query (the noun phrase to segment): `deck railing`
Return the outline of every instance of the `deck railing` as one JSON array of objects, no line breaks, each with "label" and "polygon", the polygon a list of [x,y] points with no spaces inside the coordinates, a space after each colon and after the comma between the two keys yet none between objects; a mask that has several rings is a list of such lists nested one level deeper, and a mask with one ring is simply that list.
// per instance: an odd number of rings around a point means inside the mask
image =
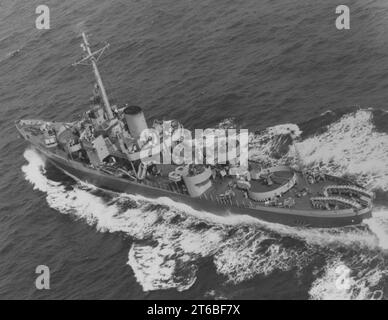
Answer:
[{"label": "deck railing", "polygon": [[[210,194],[203,193],[199,198],[200,199],[214,202],[220,204],[218,205],[232,206],[240,208],[254,208],[255,206],[253,202],[249,199],[237,200],[236,198],[229,196],[222,196]],[[175,193],[184,195],[188,195],[188,193],[184,191],[182,187],[173,182],[169,183],[164,182],[164,183],[144,179],[141,183],[145,184],[145,185]]]}]

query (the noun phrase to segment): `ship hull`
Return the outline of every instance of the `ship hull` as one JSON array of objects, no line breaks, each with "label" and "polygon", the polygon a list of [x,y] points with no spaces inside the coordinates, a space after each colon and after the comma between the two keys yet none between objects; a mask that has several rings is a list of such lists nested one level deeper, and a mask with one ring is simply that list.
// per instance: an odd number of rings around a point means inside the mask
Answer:
[{"label": "ship hull", "polygon": [[102,189],[119,193],[136,194],[155,199],[163,197],[169,198],[176,202],[185,204],[198,211],[203,211],[220,216],[241,215],[247,215],[256,219],[273,223],[278,223],[291,226],[322,228],[327,228],[340,227],[360,224],[365,219],[371,217],[371,208],[365,209],[357,214],[324,216],[315,216],[313,211],[303,213],[287,212],[280,212],[275,208],[265,208],[261,209],[242,206],[234,206],[220,203],[202,198],[193,198],[187,195],[182,194],[130,181],[126,179],[109,175],[74,161],[65,159],[40,148],[36,148],[49,162],[69,176],[90,184]]}]

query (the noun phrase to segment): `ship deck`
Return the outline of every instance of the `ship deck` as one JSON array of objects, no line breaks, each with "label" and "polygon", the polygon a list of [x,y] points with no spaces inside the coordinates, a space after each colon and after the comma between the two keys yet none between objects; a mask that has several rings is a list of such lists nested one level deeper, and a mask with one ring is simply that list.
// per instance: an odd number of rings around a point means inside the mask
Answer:
[{"label": "ship deck", "polygon": [[[298,172],[295,186],[278,198],[280,206],[285,199],[290,198],[294,199],[294,205],[291,209],[305,211],[311,211],[318,210],[312,205],[311,198],[316,197],[322,197],[324,192],[325,187],[338,183],[336,178],[327,177],[326,179],[312,184],[306,181],[302,174]],[[233,185],[238,180],[234,177],[225,177],[227,178],[214,180],[212,188],[207,191],[202,197],[213,200],[225,198],[224,202],[234,204],[260,209],[261,209],[267,205],[263,202],[254,201],[248,197],[247,198],[245,191],[238,188],[232,188],[234,196],[230,199],[225,196],[231,188],[230,185]],[[271,186],[266,185],[263,181],[255,181],[251,180],[252,189],[258,192],[266,192],[282,185],[281,183],[275,183]],[[345,209],[349,209],[341,205],[337,210]],[[284,172],[283,177],[288,177],[290,173]],[[277,207],[279,205],[270,205],[273,207]]]}]

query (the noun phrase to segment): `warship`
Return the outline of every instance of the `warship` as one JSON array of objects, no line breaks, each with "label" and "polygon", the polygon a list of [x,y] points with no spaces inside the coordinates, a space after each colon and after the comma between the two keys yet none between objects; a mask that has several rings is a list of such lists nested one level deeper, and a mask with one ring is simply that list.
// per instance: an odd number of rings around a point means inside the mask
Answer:
[{"label": "warship", "polygon": [[[84,112],[79,120],[71,122],[61,122],[26,119],[15,121],[16,127],[21,136],[35,148],[47,161],[72,178],[91,184],[102,189],[120,193],[139,194],[154,199],[166,197],[174,201],[188,205],[194,209],[222,216],[233,215],[246,215],[269,222],[301,227],[314,227],[323,228],[348,226],[362,223],[363,219],[371,217],[374,194],[351,180],[327,174],[318,168],[305,168],[301,165],[264,166],[248,159],[245,166],[231,159],[225,162],[183,163],[174,162],[168,163],[155,161],[157,157],[181,141],[181,132],[183,127],[177,120],[155,121],[149,128],[142,108],[132,105],[111,105],[98,68],[97,63],[109,44],[93,52],[86,33],[82,33],[82,48],[85,55],[74,65],[85,64],[92,66],[96,82],[90,108]],[[143,132],[151,132],[158,137],[159,144],[150,143],[154,139]],[[177,134],[179,139],[166,139]]]}]

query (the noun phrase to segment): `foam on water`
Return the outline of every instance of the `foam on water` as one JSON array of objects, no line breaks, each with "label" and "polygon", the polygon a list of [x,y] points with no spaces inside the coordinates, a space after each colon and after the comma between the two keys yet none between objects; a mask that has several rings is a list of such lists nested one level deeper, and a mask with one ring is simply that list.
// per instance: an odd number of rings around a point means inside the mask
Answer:
[{"label": "foam on water", "polygon": [[279,152],[283,144],[287,147],[291,144],[290,137],[300,137],[301,132],[298,126],[294,124],[277,125],[250,136],[250,159],[270,164],[289,163],[301,162],[306,167],[318,166],[329,173],[340,176],[349,175],[355,178],[360,183],[374,190],[388,191],[388,164],[387,160],[388,148],[388,134],[377,132],[373,122],[373,110],[360,110],[345,115],[337,121],[328,126],[326,131],[296,143],[296,148],[290,148],[285,152]]},{"label": "foam on water", "polygon": [[283,124],[267,128],[255,134],[250,134],[249,141],[249,158],[252,160],[256,160],[268,165],[274,165],[278,163],[282,155],[281,150],[285,147],[283,152],[287,153],[289,144],[291,141],[291,137],[296,138],[300,136],[301,132],[299,128],[296,124]]},{"label": "foam on water", "polygon": [[[376,131],[372,121],[373,117],[372,110],[358,110],[360,111],[345,115],[338,121],[328,126],[327,131],[304,140],[296,144],[299,155],[299,159],[307,166],[318,166],[329,173],[340,176],[349,175],[356,178],[358,182],[365,185],[371,189],[378,190],[388,191],[388,164],[387,160],[388,150],[388,135],[385,133],[380,133]],[[289,155],[294,157],[294,149],[292,148]]]},{"label": "foam on water", "polygon": [[385,250],[388,250],[388,208],[384,207],[377,207],[373,212],[373,217],[369,219],[365,220],[365,222],[376,236],[378,237],[380,247]]},{"label": "foam on water", "polygon": [[372,265],[372,261],[375,257],[369,257],[362,254],[345,263],[341,258],[337,257],[329,262],[325,268],[321,277],[317,278],[313,283],[309,293],[312,300],[354,300],[377,299],[385,299],[382,285],[387,277],[388,273],[383,263],[380,263],[376,266],[368,269],[359,267],[359,263],[354,263],[356,259],[362,261],[363,265]]},{"label": "foam on water", "polygon": [[268,234],[260,233],[253,229],[240,229],[231,237],[226,240],[214,256],[214,260],[218,273],[223,274],[229,282],[236,284],[252,278],[257,275],[262,275],[267,276],[276,270],[288,271],[294,268],[300,270],[310,262],[311,258],[311,250],[307,247],[299,247],[287,248],[283,246],[279,238],[271,238]]}]

